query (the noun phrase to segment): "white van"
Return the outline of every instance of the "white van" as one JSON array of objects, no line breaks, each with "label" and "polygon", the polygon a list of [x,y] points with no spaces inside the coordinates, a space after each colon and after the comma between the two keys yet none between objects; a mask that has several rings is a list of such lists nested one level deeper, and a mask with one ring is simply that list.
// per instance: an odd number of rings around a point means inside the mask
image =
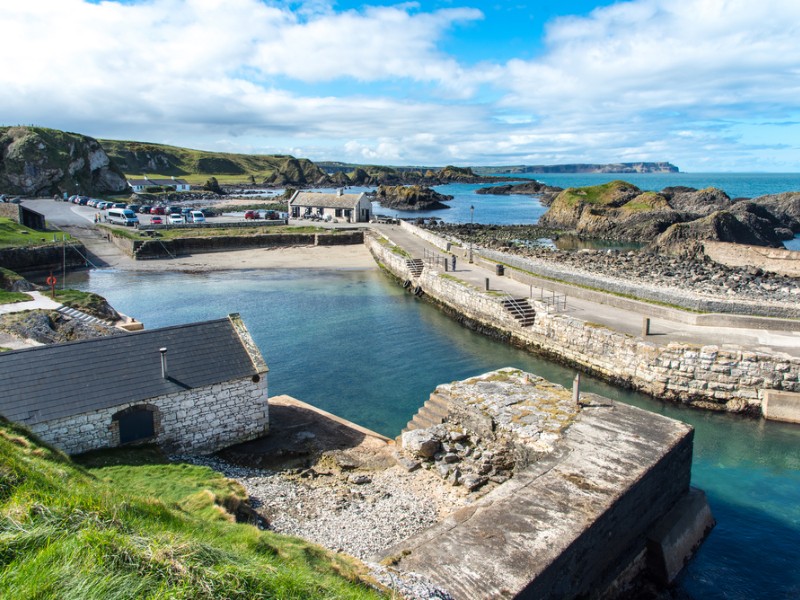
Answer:
[{"label": "white van", "polygon": [[202,223],[206,222],[205,215],[204,217],[203,211],[195,210],[190,212],[188,215],[188,221],[194,223]]},{"label": "white van", "polygon": [[115,208],[111,208],[107,210],[106,221],[110,223],[128,226],[133,226],[138,225],[139,221],[135,213],[131,209]]}]

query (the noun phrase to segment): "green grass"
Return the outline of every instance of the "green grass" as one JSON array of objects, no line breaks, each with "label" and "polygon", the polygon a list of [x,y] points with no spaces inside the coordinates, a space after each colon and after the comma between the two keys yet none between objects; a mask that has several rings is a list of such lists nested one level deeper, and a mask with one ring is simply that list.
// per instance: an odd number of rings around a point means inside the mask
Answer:
[{"label": "green grass", "polygon": [[[0,248],[38,246],[56,244],[61,244],[62,232],[57,233],[57,241],[53,242],[54,231],[45,232],[34,230],[19,224],[10,219],[0,217]],[[68,235],[66,239],[70,239]]]},{"label": "green grass", "polygon": [[66,289],[62,290],[56,289],[55,294],[56,300],[69,307],[80,310],[89,314],[98,316],[105,312],[103,308],[107,305],[107,301],[102,297],[97,294],[70,289]]},{"label": "green grass", "polygon": [[594,186],[590,186],[577,188],[569,188],[560,193],[556,199],[557,202],[565,204],[567,206],[573,206],[579,203],[583,203],[601,205],[607,205],[616,201],[622,193],[639,189],[631,184],[620,180],[615,180],[610,182]]},{"label": "green grass", "polygon": [[33,297],[28,294],[21,292],[13,292],[2,290],[0,290],[0,305],[7,304],[11,304],[20,302],[24,302],[28,301],[33,300]]},{"label": "green grass", "polygon": [[173,599],[342,598],[363,599],[380,597],[365,584],[362,564],[328,552],[308,542],[228,521],[219,507],[209,514],[208,506],[190,500],[199,495],[209,498],[239,497],[242,492],[209,469],[165,463],[139,465],[141,461],[92,456],[80,467],[21,428],[0,419],[0,595],[4,598],[27,598],[67,600],[118,599]]}]

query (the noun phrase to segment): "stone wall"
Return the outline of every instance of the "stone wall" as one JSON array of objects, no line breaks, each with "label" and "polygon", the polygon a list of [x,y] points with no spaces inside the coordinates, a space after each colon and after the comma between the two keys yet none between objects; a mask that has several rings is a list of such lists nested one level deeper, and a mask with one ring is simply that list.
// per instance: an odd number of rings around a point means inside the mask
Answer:
[{"label": "stone wall", "polygon": [[[13,271],[22,273],[36,271],[60,271],[65,260],[67,267],[81,267],[87,265],[84,256],[86,250],[82,244],[72,240],[65,249],[60,245],[54,245],[23,247],[0,249],[0,265]],[[52,234],[43,236],[52,238]]]},{"label": "stone wall", "polygon": [[19,223],[20,217],[19,205],[11,203],[0,203],[0,217],[7,218]]},{"label": "stone wall", "polygon": [[111,240],[120,249],[138,260],[157,258],[165,258],[184,255],[241,249],[299,246],[321,246],[362,244],[364,239],[364,231],[350,231],[335,234],[319,233],[306,233],[264,234],[235,236],[191,237],[167,240],[155,239],[135,240],[111,234]]},{"label": "stone wall", "polygon": [[117,447],[120,443],[118,422],[112,417],[128,408],[145,406],[154,412],[155,436],[151,441],[171,452],[211,453],[224,447],[264,435],[268,430],[267,377],[261,374],[258,382],[244,379],[187,390],[146,401],[120,405],[109,408],[32,425],[30,429],[44,440],[71,454],[79,453],[98,448]]},{"label": "stone wall", "polygon": [[401,228],[409,232],[434,245],[444,251],[449,252],[451,249],[451,243],[445,240],[439,236],[424,229],[416,226],[404,220],[399,221]]},{"label": "stone wall", "polygon": [[616,384],[636,389],[662,399],[698,404],[705,407],[741,411],[760,406],[766,389],[800,392],[800,359],[783,354],[674,343],[662,346],[571,317],[551,312],[546,305],[533,301],[536,317],[534,326],[522,328],[500,304],[498,297],[480,290],[445,273],[426,267],[418,279],[411,276],[404,259],[368,235],[367,245],[377,260],[399,279],[410,280],[460,321],[518,345],[590,372]]},{"label": "stone wall", "polygon": [[783,249],[770,248],[720,242],[704,241],[703,246],[703,252],[710,258],[716,262],[735,267],[757,267],[764,270],[795,277],[800,277],[800,252]]}]

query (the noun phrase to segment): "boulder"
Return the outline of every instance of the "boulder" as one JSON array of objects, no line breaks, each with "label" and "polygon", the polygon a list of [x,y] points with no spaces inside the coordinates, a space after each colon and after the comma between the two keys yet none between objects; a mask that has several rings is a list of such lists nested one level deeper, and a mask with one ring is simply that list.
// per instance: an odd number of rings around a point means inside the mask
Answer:
[{"label": "boulder", "polygon": [[428,429],[419,429],[405,432],[401,435],[401,441],[403,449],[414,455],[424,459],[431,459],[441,450],[441,443],[436,434]]}]

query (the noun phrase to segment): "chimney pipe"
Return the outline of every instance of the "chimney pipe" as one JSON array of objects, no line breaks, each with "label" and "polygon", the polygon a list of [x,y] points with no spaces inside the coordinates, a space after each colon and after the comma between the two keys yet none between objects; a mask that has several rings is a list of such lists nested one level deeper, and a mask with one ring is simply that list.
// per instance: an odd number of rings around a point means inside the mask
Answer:
[{"label": "chimney pipe", "polygon": [[167,356],[166,358],[167,348],[163,347],[159,349],[161,360],[162,378],[166,379],[168,378],[167,369]]}]

